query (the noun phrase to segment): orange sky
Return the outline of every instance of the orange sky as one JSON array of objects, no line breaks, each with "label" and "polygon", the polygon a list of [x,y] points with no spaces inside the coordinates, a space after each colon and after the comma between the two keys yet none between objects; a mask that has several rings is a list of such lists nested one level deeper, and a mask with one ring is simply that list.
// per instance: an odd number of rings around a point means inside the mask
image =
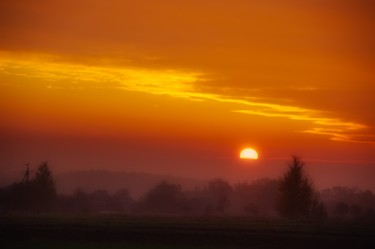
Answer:
[{"label": "orange sky", "polygon": [[[4,0],[0,4],[0,128],[2,154],[0,164],[0,174],[13,176],[21,172],[26,162],[36,163],[48,159],[57,171],[93,168],[155,172],[207,178],[221,176],[237,180],[258,177],[277,177],[285,168],[285,162],[291,154],[299,154],[311,165],[310,170],[317,183],[323,185],[348,184],[374,188],[371,184],[375,171],[375,115],[374,111],[375,69],[375,4],[370,0],[338,0],[284,1],[268,0],[260,1],[238,0],[225,1],[169,0],[150,1],[90,0],[65,1],[51,0]],[[260,160],[247,166],[237,159],[239,150],[245,146],[252,146],[259,151]]]}]

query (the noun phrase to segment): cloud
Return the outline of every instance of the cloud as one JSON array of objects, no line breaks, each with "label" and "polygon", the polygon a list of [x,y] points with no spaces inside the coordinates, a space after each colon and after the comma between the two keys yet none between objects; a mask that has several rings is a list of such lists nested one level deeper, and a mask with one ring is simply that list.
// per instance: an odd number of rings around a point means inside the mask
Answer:
[{"label": "cloud", "polygon": [[124,66],[97,66],[74,63],[62,62],[50,56],[42,55],[15,56],[3,54],[0,60],[0,74],[44,79],[48,81],[45,88],[76,88],[81,89],[93,87],[114,88],[130,91],[161,95],[198,101],[214,101],[222,103],[235,104],[240,108],[232,111],[238,113],[261,116],[272,118],[283,118],[291,120],[309,122],[309,128],[298,132],[329,136],[331,140],[348,142],[375,143],[374,136],[363,134],[367,127],[363,124],[342,120],[338,118],[329,117],[322,111],[305,108],[297,106],[266,102],[252,98],[245,98],[229,96],[223,92],[219,94],[202,90],[198,86],[200,82],[210,80],[207,75],[202,72],[188,71],[172,69],[153,69]]},{"label": "cloud", "polygon": [[[191,83],[197,81],[200,76],[200,73],[191,72],[187,72],[169,69],[163,70],[158,70],[125,66],[123,67],[110,67],[68,63],[64,62],[55,62],[53,57],[44,55],[31,55],[19,58],[4,58],[0,59],[0,71],[2,74],[33,78],[41,78],[45,80],[59,82],[59,87],[66,88],[74,88],[75,86],[96,87],[112,87],[121,88],[130,91],[146,92],[148,93],[174,95],[174,92],[179,93],[191,88]],[[49,83],[46,87],[49,88],[55,87]]]}]

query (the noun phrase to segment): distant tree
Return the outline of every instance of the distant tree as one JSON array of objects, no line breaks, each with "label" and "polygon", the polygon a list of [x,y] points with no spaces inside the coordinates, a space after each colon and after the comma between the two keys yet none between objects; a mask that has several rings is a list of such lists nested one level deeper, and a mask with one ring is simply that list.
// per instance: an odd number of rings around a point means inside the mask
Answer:
[{"label": "distant tree", "polygon": [[367,210],[364,215],[365,220],[372,222],[375,222],[375,210],[371,208]]},{"label": "distant tree", "polygon": [[308,218],[311,213],[314,197],[314,193],[311,181],[307,177],[304,172],[304,164],[299,157],[293,156],[291,161],[289,164],[289,168],[280,181],[279,186],[279,197],[277,201],[277,209],[280,215],[289,219],[295,219]]},{"label": "distant tree", "polygon": [[273,214],[275,215],[276,214],[275,209],[275,200],[277,199],[278,195],[278,187],[279,183],[277,180],[273,179],[258,179],[260,180],[253,181],[252,184],[251,184],[254,190],[254,201],[252,202],[256,203],[259,208],[259,214],[264,216],[268,216]]},{"label": "distant tree", "polygon": [[112,207],[111,208],[112,202],[112,198],[108,192],[109,191],[105,190],[101,189],[102,190],[97,190],[88,195],[90,209],[93,211],[97,212],[104,211],[111,211]]},{"label": "distant tree", "polygon": [[233,190],[230,184],[222,179],[215,179],[211,181],[210,181],[208,185],[208,191],[210,195],[213,200],[213,207],[215,211],[220,213],[225,211],[225,209],[229,207],[230,202],[229,201],[230,196],[233,191]]},{"label": "distant tree", "polygon": [[56,189],[52,174],[46,162],[40,165],[37,170],[34,177],[31,179],[29,179],[29,169],[27,169],[24,179],[22,181],[14,183],[3,190],[3,198],[2,209],[6,211],[20,211],[24,212],[41,211],[49,211],[56,199]]},{"label": "distant tree", "polygon": [[371,191],[367,190],[363,192],[361,192],[359,198],[359,202],[360,202],[362,206],[369,208],[375,208],[375,196]]},{"label": "distant tree", "polygon": [[33,194],[34,201],[36,205],[38,210],[50,210],[51,206],[56,199],[57,195],[56,192],[56,188],[52,173],[48,166],[48,162],[43,162],[38,168],[35,174],[35,176],[32,180]]},{"label": "distant tree", "polygon": [[363,212],[362,208],[359,205],[355,204],[351,206],[349,210],[350,215],[354,217],[355,218],[357,218],[361,216]]},{"label": "distant tree", "polygon": [[328,214],[325,206],[323,202],[320,201],[316,198],[314,198],[311,206],[310,217],[315,220],[320,221],[326,220],[328,216]]},{"label": "distant tree", "polygon": [[245,212],[250,215],[253,216],[258,216],[260,211],[259,207],[253,203],[250,203],[244,207]]},{"label": "distant tree", "polygon": [[89,194],[84,191],[81,188],[77,188],[74,192],[72,196],[71,195],[70,200],[68,204],[68,210],[74,213],[88,213],[92,210],[90,210],[90,205]]},{"label": "distant tree", "polygon": [[328,208],[329,214],[334,217],[343,218],[358,218],[363,217],[367,215],[368,211],[375,210],[375,195],[369,190],[361,190],[357,188],[353,188],[338,186],[336,186],[331,188],[325,189],[320,192],[321,196]]},{"label": "distant tree", "polygon": [[134,202],[133,198],[131,197],[129,192],[128,189],[121,189],[114,193],[112,197],[113,202],[112,204],[113,208],[115,211],[124,212],[129,212]]},{"label": "distant tree", "polygon": [[34,191],[31,184],[28,182],[16,182],[4,189],[3,196],[3,201],[2,205],[3,211],[30,211],[32,210],[35,203],[33,199],[34,195]]},{"label": "distant tree", "polygon": [[183,192],[180,185],[173,184],[166,181],[162,181],[149,191],[139,203],[136,211],[141,212],[147,213],[164,214],[166,215],[171,214],[176,214],[184,212],[186,208],[186,200]]},{"label": "distant tree", "polygon": [[[258,207],[257,216],[267,217],[276,215],[275,205],[275,201],[278,196],[278,190],[279,180],[265,178],[263,179],[256,180],[250,183],[247,182],[234,185],[233,192],[231,200],[231,211],[238,214],[249,214],[249,206],[250,207],[255,204]],[[253,211],[250,213],[254,213]]]},{"label": "distant tree", "polygon": [[349,207],[347,203],[343,202],[338,202],[335,207],[335,208],[334,212],[336,216],[342,217],[347,215],[349,211]]}]

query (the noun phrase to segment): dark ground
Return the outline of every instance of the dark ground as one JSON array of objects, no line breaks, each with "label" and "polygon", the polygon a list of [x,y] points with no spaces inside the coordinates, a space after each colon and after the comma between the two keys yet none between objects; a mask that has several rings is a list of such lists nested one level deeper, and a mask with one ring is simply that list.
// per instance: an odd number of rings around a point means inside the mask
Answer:
[{"label": "dark ground", "polygon": [[256,220],[247,218],[199,217],[141,217],[107,216],[66,217],[62,216],[8,216],[0,218],[0,248],[6,249],[15,248],[54,248],[58,249],[69,248],[117,249],[122,248],[147,249],[151,248],[162,249],[170,249],[175,248],[188,249],[193,248],[197,249],[260,248],[266,249],[273,248],[320,248],[375,248],[375,224],[363,221],[359,222],[345,222],[341,221],[319,223],[307,222],[291,222],[276,220]]}]

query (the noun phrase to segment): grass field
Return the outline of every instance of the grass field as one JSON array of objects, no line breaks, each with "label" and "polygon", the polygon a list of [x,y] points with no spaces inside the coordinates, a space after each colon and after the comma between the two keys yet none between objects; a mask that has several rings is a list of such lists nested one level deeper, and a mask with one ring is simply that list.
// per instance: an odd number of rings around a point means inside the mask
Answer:
[{"label": "grass field", "polygon": [[363,222],[327,222],[323,223],[301,222],[290,222],[279,220],[256,220],[240,217],[137,217],[115,216],[90,216],[82,217],[60,216],[10,216],[0,218],[0,248],[7,248],[88,248],[99,249],[103,248],[114,249],[121,248],[144,249],[152,248],[161,249],[179,248],[184,249],[194,248],[198,249],[225,248],[308,248],[375,248],[375,224]]}]

